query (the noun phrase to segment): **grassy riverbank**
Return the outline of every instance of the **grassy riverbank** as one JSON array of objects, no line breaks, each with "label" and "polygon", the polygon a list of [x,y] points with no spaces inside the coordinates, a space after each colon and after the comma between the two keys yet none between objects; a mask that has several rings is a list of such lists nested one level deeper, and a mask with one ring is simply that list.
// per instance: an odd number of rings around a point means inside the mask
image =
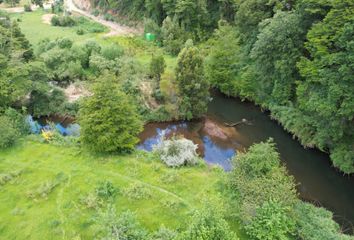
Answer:
[{"label": "grassy riverbank", "polygon": [[[83,239],[92,239],[95,234],[96,226],[93,220],[98,210],[88,207],[84,200],[90,193],[94,193],[101,181],[110,181],[119,192],[115,198],[113,203],[119,212],[129,209],[138,213],[138,218],[145,227],[151,230],[155,230],[162,224],[171,228],[183,228],[190,212],[200,206],[201,199],[205,196],[212,197],[217,197],[218,183],[225,173],[217,169],[210,169],[206,164],[195,167],[176,169],[170,169],[148,154],[136,153],[125,156],[94,156],[73,147],[59,147],[27,140],[23,141],[13,148],[0,152],[0,170],[2,178],[6,175],[13,175],[11,181],[4,181],[0,188],[0,234],[2,239],[36,239],[72,239],[79,236]],[[103,202],[100,208],[104,208],[107,203]],[[236,231],[236,224],[231,224]]]}]

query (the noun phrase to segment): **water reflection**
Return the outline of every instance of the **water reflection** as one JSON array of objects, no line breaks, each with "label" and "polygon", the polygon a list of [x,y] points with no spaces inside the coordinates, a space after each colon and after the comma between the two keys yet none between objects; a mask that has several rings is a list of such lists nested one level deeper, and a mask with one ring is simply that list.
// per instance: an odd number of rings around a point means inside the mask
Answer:
[{"label": "water reflection", "polygon": [[141,150],[152,151],[154,145],[158,145],[163,138],[170,138],[176,135],[181,135],[186,138],[192,140],[196,144],[198,144],[198,152],[204,159],[208,164],[213,165],[218,165],[222,167],[225,171],[230,171],[232,167],[231,159],[236,153],[236,145],[230,144],[229,139],[219,139],[209,135],[204,131],[204,126],[203,122],[192,122],[190,123],[184,122],[180,123],[173,124],[161,123],[154,123],[146,125],[144,130],[140,137],[140,142],[137,148]]}]

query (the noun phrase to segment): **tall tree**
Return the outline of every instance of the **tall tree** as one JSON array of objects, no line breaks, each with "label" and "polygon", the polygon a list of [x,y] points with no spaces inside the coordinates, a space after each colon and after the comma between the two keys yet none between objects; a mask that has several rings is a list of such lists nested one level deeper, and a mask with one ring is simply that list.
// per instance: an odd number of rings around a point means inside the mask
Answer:
[{"label": "tall tree", "polygon": [[304,43],[306,34],[301,25],[300,15],[293,13],[279,11],[272,18],[264,20],[260,25],[260,32],[254,45],[251,52],[251,58],[253,59],[255,66],[255,70],[259,73],[257,74],[258,90],[258,98],[262,100],[262,102],[268,102],[274,104],[285,104],[293,99],[295,85],[295,81],[299,79],[298,72],[295,66],[302,54],[302,47]]},{"label": "tall tree", "polygon": [[178,60],[176,72],[176,77],[180,96],[181,100],[179,108],[181,113],[185,119],[189,120],[194,118],[198,118],[202,116],[207,110],[207,104],[209,100],[209,83],[204,75],[203,64],[203,59],[199,52],[197,48],[193,46],[186,46],[181,52],[178,57]]},{"label": "tall tree", "polygon": [[130,151],[134,149],[139,140],[136,136],[142,131],[142,123],[135,107],[129,97],[120,90],[113,75],[105,74],[99,78],[97,83],[93,86],[93,95],[85,99],[80,107],[79,114],[79,121],[81,128],[81,141],[90,149],[97,152],[123,152]]},{"label": "tall tree", "polygon": [[[310,124],[314,130],[312,138],[320,148],[339,148],[342,150],[333,156],[334,165],[341,168],[344,172],[349,173],[354,172],[354,131],[353,127],[354,113],[354,85],[353,81],[354,71],[354,2],[350,0],[334,0],[333,7],[322,22],[314,25],[307,35],[308,39],[306,47],[310,54],[309,58],[302,58],[298,65],[301,75],[306,79],[299,83],[297,89],[299,107],[303,113],[311,116],[312,120]],[[345,149],[343,145],[347,146]]]}]

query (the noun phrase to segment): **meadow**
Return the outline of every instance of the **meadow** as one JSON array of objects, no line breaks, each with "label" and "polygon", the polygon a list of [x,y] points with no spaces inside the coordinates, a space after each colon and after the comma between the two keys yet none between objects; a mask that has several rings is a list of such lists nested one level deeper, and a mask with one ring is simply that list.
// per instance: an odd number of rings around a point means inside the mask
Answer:
[{"label": "meadow", "polygon": [[[1,239],[72,239],[78,236],[82,239],[92,239],[97,230],[94,218],[100,209],[104,209],[108,204],[106,200],[96,199],[97,203],[90,198],[102,182],[111,182],[118,194],[109,202],[114,205],[119,213],[128,209],[137,213],[138,220],[149,230],[155,230],[162,225],[173,229],[184,228],[190,212],[199,207],[203,198],[208,197],[217,197],[220,181],[225,174],[219,169],[211,168],[203,163],[197,166],[174,169],[168,168],[150,154],[142,152],[138,152],[124,156],[105,156],[93,155],[74,147],[61,147],[35,141],[27,138],[19,143],[14,147],[0,152],[0,233]],[[232,224],[236,231],[237,226]]]}]

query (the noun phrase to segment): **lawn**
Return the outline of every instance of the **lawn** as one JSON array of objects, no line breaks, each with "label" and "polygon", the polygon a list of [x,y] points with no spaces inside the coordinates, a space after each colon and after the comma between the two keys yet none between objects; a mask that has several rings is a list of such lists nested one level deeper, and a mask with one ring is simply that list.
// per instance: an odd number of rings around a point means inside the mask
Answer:
[{"label": "lawn", "polygon": [[[162,224],[171,228],[177,228],[185,226],[188,214],[194,209],[200,206],[201,199],[207,196],[213,196],[217,194],[218,184],[224,173],[218,169],[210,168],[204,164],[194,167],[187,167],[179,169],[170,169],[148,154],[140,152],[125,156],[96,156],[81,152],[79,148],[69,147],[61,147],[30,140],[24,140],[13,148],[0,152],[0,183],[6,174],[13,174],[12,180],[4,181],[0,185],[0,239],[70,239],[79,236],[83,239],[93,239],[97,226],[92,219],[97,214],[97,210],[88,208],[81,200],[90,193],[94,193],[100,181],[111,181],[119,191],[113,203],[119,213],[128,209],[136,212],[141,223],[150,230],[154,230]],[[140,199],[126,193],[130,189],[135,186],[140,186],[147,194]],[[108,204],[104,202],[100,208],[104,208]],[[48,190],[45,186],[53,186]],[[233,228],[238,227],[233,224]]]},{"label": "lawn", "polygon": [[11,16],[16,19],[21,20],[18,22],[22,32],[24,33],[26,37],[31,43],[35,48],[37,43],[41,40],[45,38],[49,38],[49,39],[53,40],[57,38],[66,37],[71,39],[75,42],[83,42],[90,39],[96,39],[105,34],[103,33],[87,33],[83,35],[78,35],[77,30],[79,26],[71,27],[64,27],[52,26],[43,22],[42,17],[45,14],[51,13],[43,10],[39,10],[32,12],[28,12],[17,14],[12,14]]}]

